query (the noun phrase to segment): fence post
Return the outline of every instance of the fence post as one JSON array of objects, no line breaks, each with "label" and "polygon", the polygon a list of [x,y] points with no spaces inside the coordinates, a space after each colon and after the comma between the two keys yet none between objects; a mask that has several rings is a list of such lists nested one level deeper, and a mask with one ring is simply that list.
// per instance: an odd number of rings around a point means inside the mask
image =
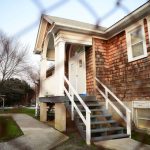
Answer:
[{"label": "fence post", "polygon": [[86,109],[86,141],[87,145],[90,145],[91,143],[91,124],[90,111],[89,113]]},{"label": "fence post", "polygon": [[131,111],[130,113],[127,109],[126,111],[126,120],[127,130],[127,134],[130,135],[131,138]]}]

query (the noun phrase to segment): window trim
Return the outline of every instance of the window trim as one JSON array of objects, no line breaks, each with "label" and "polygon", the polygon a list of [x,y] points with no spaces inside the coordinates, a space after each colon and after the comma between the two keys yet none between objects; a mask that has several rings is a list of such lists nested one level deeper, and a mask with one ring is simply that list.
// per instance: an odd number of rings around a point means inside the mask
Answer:
[{"label": "window trim", "polygon": [[[135,61],[136,60],[141,59],[145,57],[147,57],[147,53],[146,40],[145,33],[144,24],[143,20],[140,21],[136,23],[137,24],[132,25],[125,30],[126,34],[127,49],[128,61],[129,62]],[[137,29],[139,27],[141,27],[142,32],[142,36],[145,38],[141,41],[143,41],[143,50],[144,54],[139,56],[135,57],[132,56],[132,50],[131,37],[130,33]]]},{"label": "window trim", "polygon": [[145,19],[147,19],[147,24],[148,30],[149,42],[149,46],[150,44],[150,16],[149,16]]}]

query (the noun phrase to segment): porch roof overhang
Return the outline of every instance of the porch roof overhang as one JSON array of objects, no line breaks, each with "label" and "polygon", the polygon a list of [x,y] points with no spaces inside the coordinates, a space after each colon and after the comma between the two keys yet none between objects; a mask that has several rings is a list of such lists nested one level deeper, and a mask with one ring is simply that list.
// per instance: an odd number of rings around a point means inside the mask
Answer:
[{"label": "porch roof overhang", "polygon": [[88,35],[91,34],[95,34],[102,35],[106,29],[105,27],[99,26],[95,26],[97,25],[82,22],[68,19],[56,17],[47,15],[43,15],[43,16],[50,24],[55,23],[55,32],[56,34],[59,30],[68,31],[79,33],[88,34]]},{"label": "porch roof overhang", "polygon": [[[127,28],[127,27],[136,22],[149,15],[150,13],[150,1],[147,2],[126,16],[108,28],[107,28],[100,26],[90,24],[81,22],[57,17],[45,15],[42,15],[41,20],[44,20],[50,24],[54,24],[54,26],[52,30],[55,35],[60,31],[67,31],[75,33],[86,34],[92,36],[98,36],[99,38],[106,39],[106,40],[121,32]],[[37,48],[33,51],[37,54],[41,52],[41,51],[42,50]],[[40,33],[40,31],[38,33],[39,35]],[[40,28],[39,26],[39,30],[41,29]],[[39,36],[40,35],[36,36],[39,37]],[[37,41],[36,44],[37,46]]]}]

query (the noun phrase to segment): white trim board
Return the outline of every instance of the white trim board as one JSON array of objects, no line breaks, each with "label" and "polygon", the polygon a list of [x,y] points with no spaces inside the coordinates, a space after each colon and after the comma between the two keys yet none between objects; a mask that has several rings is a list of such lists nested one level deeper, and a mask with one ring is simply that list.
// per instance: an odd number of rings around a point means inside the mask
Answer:
[{"label": "white trim board", "polygon": [[146,18],[147,20],[148,31],[149,39],[149,46],[150,44],[150,15]]},{"label": "white trim board", "polygon": [[[144,21],[143,19],[138,22],[125,29],[126,36],[127,48],[128,62],[131,62],[136,60],[141,59],[145,57],[147,57],[147,52],[146,41],[145,32],[144,25]],[[135,29],[139,27],[141,27],[142,31],[142,35],[144,39],[143,40],[143,46],[144,54],[136,57],[134,58],[133,59],[131,45],[131,40],[130,33],[135,30],[137,30]]]}]

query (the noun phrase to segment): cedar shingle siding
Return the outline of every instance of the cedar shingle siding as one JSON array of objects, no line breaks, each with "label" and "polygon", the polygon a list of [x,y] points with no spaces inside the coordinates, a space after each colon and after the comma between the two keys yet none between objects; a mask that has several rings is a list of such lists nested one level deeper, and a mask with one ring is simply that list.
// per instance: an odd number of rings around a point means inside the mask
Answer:
[{"label": "cedar shingle siding", "polygon": [[[112,90],[120,99],[125,100],[131,101],[132,100],[143,100],[150,99],[150,51],[148,51],[148,56],[145,58],[134,61],[129,63],[128,61],[127,54],[127,47],[125,31],[123,31],[115,36],[108,40],[104,40],[93,38],[94,42],[93,49],[95,49],[96,65],[96,76]],[[149,40],[147,22],[148,21],[144,20],[144,24],[145,32],[147,46],[148,48]]]}]

